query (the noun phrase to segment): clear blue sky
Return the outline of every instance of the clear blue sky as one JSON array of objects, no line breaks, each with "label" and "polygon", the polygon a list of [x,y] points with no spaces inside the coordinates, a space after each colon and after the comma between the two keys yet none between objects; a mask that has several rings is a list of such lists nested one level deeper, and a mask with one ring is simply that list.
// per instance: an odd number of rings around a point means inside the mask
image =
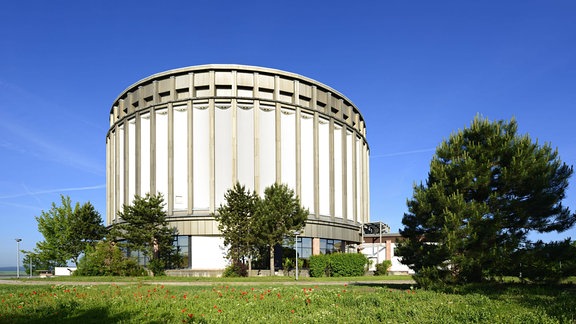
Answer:
[{"label": "clear blue sky", "polygon": [[[347,96],[358,106],[366,120],[371,154],[371,219],[388,223],[394,231],[398,231],[413,184],[425,180],[434,148],[452,132],[468,125],[477,113],[494,120],[516,117],[522,133],[558,148],[562,160],[571,165],[576,164],[576,138],[573,126],[576,120],[576,1],[564,1],[428,1],[161,1],[34,1],[4,1],[0,14],[0,266],[16,265],[16,237],[23,238],[21,248],[30,249],[41,239],[35,218],[62,194],[80,202],[91,201],[105,219],[105,143],[110,105],[120,92],[133,83],[154,73],[185,66],[213,63],[247,64],[275,68],[301,74],[331,86]],[[576,210],[576,180],[574,176],[564,204]],[[576,236],[576,229],[564,233],[546,235],[547,240]]]}]

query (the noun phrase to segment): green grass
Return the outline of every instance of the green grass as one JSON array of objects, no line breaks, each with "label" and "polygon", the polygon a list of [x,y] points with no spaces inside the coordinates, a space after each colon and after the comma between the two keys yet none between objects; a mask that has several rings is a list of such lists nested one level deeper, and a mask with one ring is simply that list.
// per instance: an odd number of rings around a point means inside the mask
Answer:
[{"label": "green grass", "polygon": [[576,288],[571,285],[549,287],[532,285],[500,284],[465,286],[448,293],[410,289],[410,285],[394,284],[387,285],[365,281],[357,284],[322,285],[312,282],[308,285],[300,286],[259,282],[252,285],[236,285],[223,282],[204,286],[186,286],[137,283],[125,285],[108,284],[102,285],[0,285],[0,323],[177,323],[190,322],[213,323],[441,323],[573,323],[576,319]]}]

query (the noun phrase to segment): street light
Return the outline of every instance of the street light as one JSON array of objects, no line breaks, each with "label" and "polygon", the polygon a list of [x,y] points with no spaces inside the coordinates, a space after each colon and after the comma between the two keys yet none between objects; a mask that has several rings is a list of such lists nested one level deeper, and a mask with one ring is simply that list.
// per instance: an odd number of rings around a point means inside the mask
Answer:
[{"label": "street light", "polygon": [[295,237],[295,242],[296,262],[296,270],[295,279],[297,282],[298,278],[298,242],[298,235],[300,235],[300,233],[299,231],[295,231],[294,233]]},{"label": "street light", "polygon": [[19,255],[20,248],[19,245],[22,240],[23,239],[17,238],[16,237],[17,247],[17,278],[20,278],[19,269],[20,260]]},{"label": "street light", "polygon": [[32,276],[32,253],[30,253],[28,254],[29,258],[29,277],[31,280]]}]

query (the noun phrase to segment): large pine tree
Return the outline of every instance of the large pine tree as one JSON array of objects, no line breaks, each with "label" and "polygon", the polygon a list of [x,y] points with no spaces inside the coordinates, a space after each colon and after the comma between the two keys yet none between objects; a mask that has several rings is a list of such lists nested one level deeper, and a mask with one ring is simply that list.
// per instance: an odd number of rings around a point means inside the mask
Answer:
[{"label": "large pine tree", "polygon": [[552,149],[549,144],[539,145],[526,135],[517,135],[517,122],[513,119],[509,122],[502,121],[492,122],[477,115],[469,127],[454,133],[438,147],[430,165],[430,170],[426,184],[415,185],[413,198],[408,201],[408,211],[402,219],[404,227],[400,232],[407,240],[398,248],[403,262],[418,272],[425,273],[430,270],[442,279],[463,282],[478,282],[487,276],[500,275],[509,267],[510,259],[514,252],[527,241],[527,234],[532,231],[542,232],[563,231],[574,225],[576,217],[561,203],[573,169],[561,161],[556,150]]}]

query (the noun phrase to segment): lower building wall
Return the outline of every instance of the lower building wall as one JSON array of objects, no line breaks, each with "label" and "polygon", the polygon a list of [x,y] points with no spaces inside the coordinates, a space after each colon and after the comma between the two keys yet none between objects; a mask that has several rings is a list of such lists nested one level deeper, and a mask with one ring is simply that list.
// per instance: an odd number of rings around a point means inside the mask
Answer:
[{"label": "lower building wall", "polygon": [[369,268],[369,271],[376,271],[376,264],[380,263],[385,260],[392,260],[392,265],[390,269],[389,268],[389,273],[396,274],[414,274],[414,271],[407,266],[401,263],[401,257],[394,255],[394,251],[397,243],[392,243],[388,241],[385,241],[381,243],[364,243],[360,245],[361,253],[365,255],[368,259],[372,261]]},{"label": "lower building wall", "polygon": [[191,239],[191,260],[190,269],[197,270],[222,270],[227,266],[226,251],[222,237],[192,236]]}]

